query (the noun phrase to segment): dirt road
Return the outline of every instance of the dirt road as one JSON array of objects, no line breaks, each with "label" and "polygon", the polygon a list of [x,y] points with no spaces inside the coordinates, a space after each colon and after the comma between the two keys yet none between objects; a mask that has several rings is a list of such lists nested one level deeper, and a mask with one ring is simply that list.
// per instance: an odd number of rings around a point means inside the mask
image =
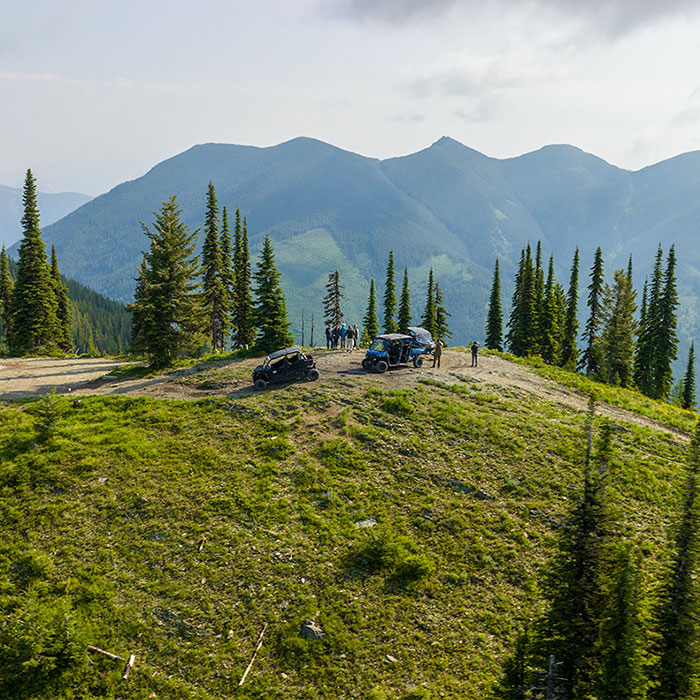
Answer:
[{"label": "dirt road", "polygon": [[[213,396],[241,397],[255,392],[251,384],[252,371],[260,359],[230,360],[206,363],[144,379],[118,379],[107,374],[119,362],[102,359],[0,359],[0,400],[12,400],[36,396],[49,392],[55,387],[58,392],[74,395],[134,395],[191,400]],[[525,367],[494,356],[480,356],[478,368],[471,368],[471,354],[452,350],[444,351],[441,368],[432,368],[429,358],[420,370],[412,367],[392,370],[382,375],[364,372],[360,365],[362,352],[322,351],[315,353],[321,383],[343,379],[386,388],[408,388],[416,386],[422,379],[433,379],[448,384],[470,380],[535,395],[542,399],[585,411],[588,400],[586,396],[535,374]],[[597,411],[617,422],[629,422],[672,433],[685,440],[689,436],[675,428],[607,404],[600,404]]]}]

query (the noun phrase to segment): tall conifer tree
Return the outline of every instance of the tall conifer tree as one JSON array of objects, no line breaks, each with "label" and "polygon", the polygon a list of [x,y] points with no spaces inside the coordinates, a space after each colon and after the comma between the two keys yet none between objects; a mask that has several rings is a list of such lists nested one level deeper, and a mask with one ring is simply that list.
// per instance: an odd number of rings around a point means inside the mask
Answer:
[{"label": "tall conifer tree", "polygon": [[655,380],[654,375],[657,350],[657,340],[660,335],[660,303],[663,287],[663,252],[660,244],[657,250],[650,287],[645,282],[645,289],[648,293],[644,295],[641,314],[637,346],[634,361],[634,381],[638,389],[646,395],[655,398]]},{"label": "tall conifer tree", "polygon": [[5,338],[7,337],[10,319],[10,308],[12,292],[14,285],[9,270],[9,263],[4,244],[0,253],[0,331]]},{"label": "tall conifer tree", "polygon": [[654,371],[652,384],[653,388],[652,397],[665,400],[669,397],[673,381],[672,363],[678,357],[678,345],[676,311],[679,303],[676,285],[675,270],[676,263],[675,246],[672,245],[667,256],[667,262],[663,278],[663,285],[659,302],[659,321],[657,325],[657,333],[654,344],[655,348],[653,367]]},{"label": "tall conifer tree", "polygon": [[395,318],[397,307],[394,259],[393,250],[390,250],[387,266],[384,299],[384,315],[383,324],[385,333],[395,333],[398,327]]},{"label": "tall conifer tree", "polygon": [[408,334],[408,329],[411,325],[411,307],[408,272],[405,267],[398,313],[398,333]]},{"label": "tall conifer tree", "polygon": [[529,355],[542,354],[541,344],[543,331],[542,326],[545,309],[545,283],[542,258],[541,241],[538,239],[536,250],[533,287],[532,324],[532,342],[529,351]]},{"label": "tall conifer tree", "polygon": [[371,341],[378,334],[380,329],[377,314],[375,284],[374,279],[371,279],[367,307],[365,315],[363,319],[364,329],[363,334],[367,342]]},{"label": "tall conifer tree", "polygon": [[589,317],[582,335],[585,345],[579,364],[580,368],[589,376],[594,375],[600,368],[599,336],[601,321],[602,296],[604,289],[604,273],[602,252],[599,246],[595,253],[594,261],[591,271],[591,281],[588,288],[589,292],[587,304],[589,309]]},{"label": "tall conifer tree", "polygon": [[452,315],[446,309],[444,305],[443,293],[438,283],[435,283],[435,339],[442,340],[444,345],[446,345],[446,339],[453,337],[448,325],[448,317]]},{"label": "tall conifer tree", "polygon": [[236,348],[249,348],[255,340],[255,319],[251,289],[251,268],[246,218],[241,222],[241,211],[237,208],[235,217],[234,238],[234,259],[235,291],[233,307],[233,317],[232,322]]},{"label": "tall conifer tree", "polygon": [[497,257],[495,263],[487,319],[485,344],[487,348],[502,351],[502,319],[500,274],[499,269],[499,261]]},{"label": "tall conifer tree", "polygon": [[607,382],[625,387],[630,386],[633,380],[634,339],[636,330],[636,323],[634,315],[636,310],[636,292],[632,285],[631,276],[620,269],[614,272],[614,286],[605,285],[601,307],[601,320],[602,330],[600,338],[600,357],[601,367],[605,373]]},{"label": "tall conifer tree", "polygon": [[558,364],[562,334],[559,324],[560,316],[558,304],[558,297],[556,287],[556,281],[554,277],[554,268],[553,257],[550,256],[547,279],[543,299],[543,307],[540,315],[539,328],[540,339],[539,344],[540,353],[544,361],[550,364]]},{"label": "tall conifer tree", "polygon": [[578,320],[578,305],[579,295],[578,291],[579,283],[579,251],[577,246],[572,263],[570,279],[566,302],[566,319],[564,327],[563,338],[560,360],[562,366],[571,369],[576,369],[578,358],[577,340],[579,327]]},{"label": "tall conifer tree", "polygon": [[255,285],[255,323],[259,330],[256,342],[256,348],[265,352],[269,352],[292,345],[293,339],[289,329],[290,324],[287,319],[286,302],[281,285],[281,276],[275,265],[273,249],[268,235],[266,234],[256,270],[253,274]]},{"label": "tall conifer tree", "polygon": [[223,264],[219,236],[219,210],[214,185],[210,180],[208,187],[204,230],[205,236],[202,249],[203,295],[203,305],[207,320],[208,329],[212,350],[217,352],[223,349],[225,344],[227,327],[228,303],[224,281]]},{"label": "tall conifer tree", "polygon": [[71,325],[68,292],[60,275],[55,247],[52,244],[51,259],[51,278],[53,283],[54,291],[57,303],[57,312],[58,327],[56,339],[58,348],[66,352],[71,351],[73,346],[71,336]]},{"label": "tall conifer tree", "polygon": [[220,241],[221,263],[221,278],[227,303],[225,311],[224,338],[229,338],[233,332],[232,326],[234,301],[235,297],[235,270],[234,266],[235,262],[233,256],[234,253],[228,211],[225,205],[222,210],[222,220]]},{"label": "tall conifer tree", "polygon": [[422,327],[429,331],[433,337],[436,337],[437,328],[436,327],[435,304],[434,289],[435,286],[433,269],[431,266],[429,273],[426,297],[426,301],[423,314],[421,321]]},{"label": "tall conifer tree", "polygon": [[693,410],[695,406],[695,390],[696,386],[695,375],[695,361],[694,342],[692,342],[689,350],[687,366],[682,385],[681,404],[682,408],[689,410]]},{"label": "tall conifer tree", "polygon": [[32,354],[41,354],[55,350],[60,332],[60,327],[57,317],[57,302],[39,225],[39,212],[37,204],[36,182],[31,170],[27,170],[23,193],[24,212],[22,222],[24,234],[19,251],[16,279],[12,295],[10,327],[7,339],[10,353],[15,355]]},{"label": "tall conifer tree", "polygon": [[325,323],[334,327],[341,324],[344,315],[341,308],[341,301],[344,297],[343,292],[344,287],[340,283],[339,271],[336,269],[333,273],[329,273],[326,288],[327,293],[323,300],[324,306]]},{"label": "tall conifer tree", "polygon": [[518,272],[515,281],[515,287],[512,300],[512,309],[508,324],[508,332],[506,338],[508,346],[510,352],[518,356],[525,356],[532,353],[536,345],[534,335],[534,329],[535,312],[534,308],[535,294],[535,270],[532,260],[531,248],[529,244],[526,248],[522,250]]}]

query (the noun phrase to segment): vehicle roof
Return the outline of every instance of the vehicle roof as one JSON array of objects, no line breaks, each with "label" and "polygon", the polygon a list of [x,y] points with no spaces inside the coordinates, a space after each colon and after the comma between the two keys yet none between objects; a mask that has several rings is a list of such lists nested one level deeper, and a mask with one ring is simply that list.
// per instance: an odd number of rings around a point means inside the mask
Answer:
[{"label": "vehicle roof", "polygon": [[389,334],[381,334],[374,337],[379,338],[390,340],[398,340],[407,339],[412,340],[412,337],[407,335],[396,333]]},{"label": "vehicle roof", "polygon": [[408,330],[417,333],[421,333],[429,335],[431,335],[429,331],[426,329],[422,327],[409,327]]},{"label": "vehicle roof", "polygon": [[298,353],[302,352],[298,346],[294,346],[282,349],[281,349],[269,354],[268,357],[271,360],[276,359],[283,356],[289,354]]}]

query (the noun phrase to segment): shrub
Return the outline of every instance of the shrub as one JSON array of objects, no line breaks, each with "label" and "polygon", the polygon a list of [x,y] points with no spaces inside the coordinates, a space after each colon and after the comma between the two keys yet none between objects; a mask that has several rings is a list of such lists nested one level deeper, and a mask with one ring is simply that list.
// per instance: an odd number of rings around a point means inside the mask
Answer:
[{"label": "shrub", "polygon": [[396,578],[408,581],[415,581],[425,578],[434,572],[435,564],[429,557],[416,551],[416,546],[410,539],[404,536],[398,535],[388,528],[381,528],[375,532],[371,533],[366,544],[359,554],[370,568],[377,571],[384,571]]}]

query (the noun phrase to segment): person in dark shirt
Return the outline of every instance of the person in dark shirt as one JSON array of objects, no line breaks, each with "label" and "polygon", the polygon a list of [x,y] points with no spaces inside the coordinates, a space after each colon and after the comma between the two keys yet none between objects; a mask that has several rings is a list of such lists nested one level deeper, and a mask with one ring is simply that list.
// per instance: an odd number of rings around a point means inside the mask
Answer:
[{"label": "person in dark shirt", "polygon": [[479,342],[475,340],[472,344],[471,347],[472,358],[472,362],[471,367],[478,367],[478,350],[480,346]]}]

